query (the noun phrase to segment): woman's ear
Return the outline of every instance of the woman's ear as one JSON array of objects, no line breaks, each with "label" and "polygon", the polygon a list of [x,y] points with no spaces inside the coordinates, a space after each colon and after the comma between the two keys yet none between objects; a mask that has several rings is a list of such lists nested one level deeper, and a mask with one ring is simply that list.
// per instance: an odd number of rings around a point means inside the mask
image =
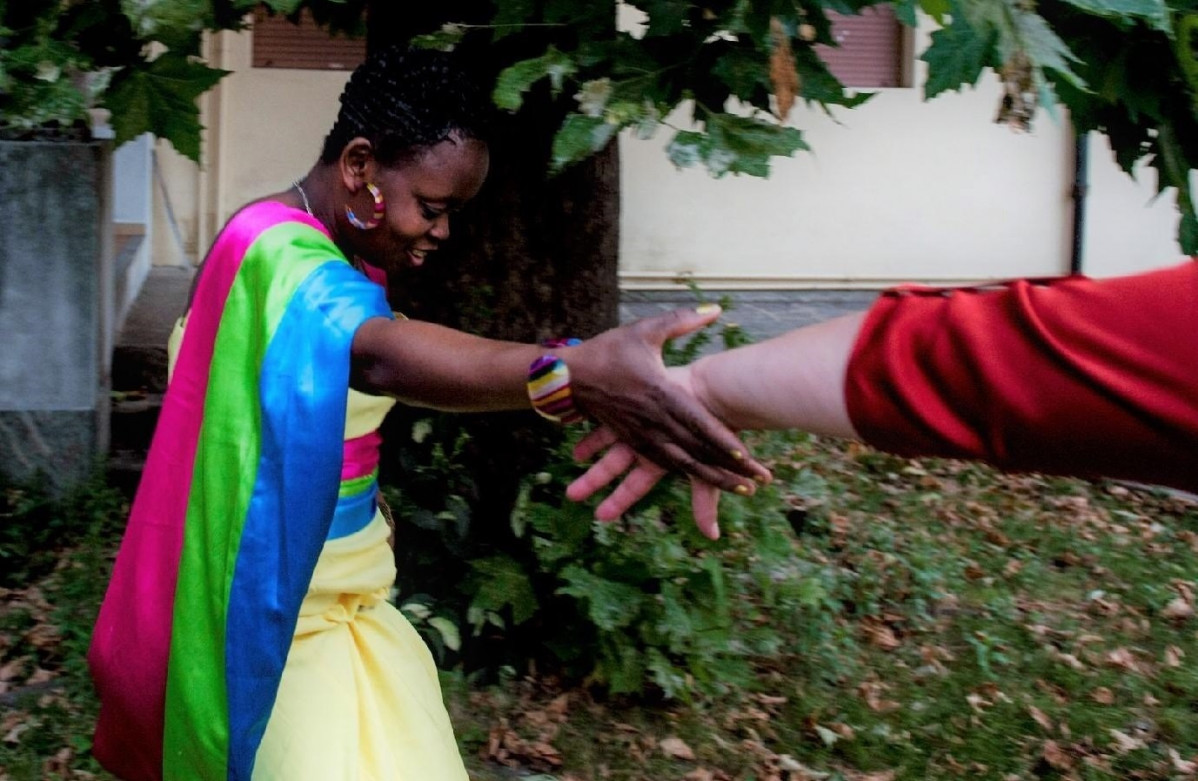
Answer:
[{"label": "woman's ear", "polygon": [[343,149],[339,159],[339,171],[344,185],[350,193],[355,193],[372,180],[376,163],[373,154],[373,147],[370,141],[363,137],[354,137]]}]

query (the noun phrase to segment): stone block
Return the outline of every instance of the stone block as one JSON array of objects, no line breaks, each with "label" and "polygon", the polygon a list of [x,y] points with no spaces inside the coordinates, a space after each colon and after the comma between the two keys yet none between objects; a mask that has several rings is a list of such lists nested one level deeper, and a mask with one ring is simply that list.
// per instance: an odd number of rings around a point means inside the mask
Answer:
[{"label": "stone block", "polygon": [[67,488],[88,474],[108,444],[109,372],[113,339],[114,285],[111,207],[111,148],[107,142],[84,143],[0,141],[0,219],[7,228],[0,234],[0,471],[21,480],[43,471],[56,488]]}]

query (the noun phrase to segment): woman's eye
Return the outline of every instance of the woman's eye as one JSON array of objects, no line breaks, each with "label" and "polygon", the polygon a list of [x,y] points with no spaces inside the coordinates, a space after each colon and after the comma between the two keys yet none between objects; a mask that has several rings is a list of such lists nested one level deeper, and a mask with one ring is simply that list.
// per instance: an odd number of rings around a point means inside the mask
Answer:
[{"label": "woman's eye", "polygon": [[441,209],[437,209],[426,203],[421,203],[420,205],[424,219],[431,221],[436,220],[446,213],[446,210]]}]

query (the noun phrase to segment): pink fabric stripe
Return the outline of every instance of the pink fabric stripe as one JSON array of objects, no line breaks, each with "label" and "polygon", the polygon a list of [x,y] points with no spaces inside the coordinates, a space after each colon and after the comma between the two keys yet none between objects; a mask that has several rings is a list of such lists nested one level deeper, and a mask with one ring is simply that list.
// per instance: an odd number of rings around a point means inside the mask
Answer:
[{"label": "pink fabric stripe", "polygon": [[341,476],[342,481],[362,477],[373,473],[379,462],[379,450],[382,440],[381,436],[376,430],[364,435],[344,442],[344,455]]},{"label": "pink fabric stripe", "polygon": [[383,269],[372,265],[360,259],[361,269],[368,279],[384,288],[388,287],[388,277],[387,272]]},{"label": "pink fabric stripe", "polygon": [[[320,223],[303,212],[273,201],[255,204],[236,235],[221,233],[199,278],[195,300],[217,302],[221,305],[191,310],[180,353],[166,397],[110,585],[109,593],[135,596],[106,601],[98,617],[91,652],[93,667],[103,668],[107,680],[127,680],[114,686],[114,697],[105,699],[95,738],[95,753],[111,770],[125,769],[125,778],[142,778],[148,771],[160,776],[165,692],[176,583],[196,453],[214,345],[226,301],[246,251],[263,231],[283,221],[300,221],[328,234]],[[157,768],[150,771],[154,758],[115,756],[108,747],[143,745],[157,755]],[[115,607],[137,605],[137,615],[130,615]],[[169,551],[169,556],[146,556],[142,552]]]}]

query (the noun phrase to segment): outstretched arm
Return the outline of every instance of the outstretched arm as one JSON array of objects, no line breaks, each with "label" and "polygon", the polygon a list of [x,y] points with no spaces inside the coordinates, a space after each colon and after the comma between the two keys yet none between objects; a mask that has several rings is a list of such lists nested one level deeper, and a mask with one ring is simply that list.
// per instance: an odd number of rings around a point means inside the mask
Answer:
[{"label": "outstretched arm", "polygon": [[769,472],[751,457],[745,445],[700,403],[668,382],[660,351],[664,342],[710,324],[719,314],[718,307],[700,311],[683,309],[608,331],[573,347],[551,348],[486,339],[433,324],[408,320],[371,319],[360,327],[353,343],[354,387],[394,396],[409,404],[458,412],[530,409],[526,385],[529,366],[538,357],[551,352],[561,357],[569,367],[574,397],[582,411],[653,462],[690,473],[726,490],[754,491],[755,480],[768,478]]},{"label": "outstretched arm", "polygon": [[[849,359],[865,313],[856,313],[792,331],[773,339],[704,357],[689,366],[670,370],[668,375],[681,394],[694,398],[733,429],[770,429],[795,428],[835,436],[856,436],[844,402],[844,379]],[[665,471],[644,463],[632,449],[620,446],[613,431],[598,430],[579,443],[574,456],[585,461],[602,452],[602,456],[585,474],[568,486],[567,497],[582,501],[627,473],[627,477],[598,506],[595,516],[601,520],[615,520],[637,502],[664,476]],[[718,535],[717,511],[718,493],[699,481],[692,481],[692,502],[696,525],[711,538]]]},{"label": "outstretched arm", "polygon": [[[823,434],[859,437],[877,448],[908,456],[937,456],[982,460],[1004,470],[1121,478],[1198,492],[1198,341],[1198,261],[1118,278],[1095,280],[1077,276],[1048,280],[1019,280],[999,286],[949,289],[904,287],[885,292],[866,315],[848,316],[695,362],[681,385],[732,428],[797,428]],[[570,488],[571,498],[585,497],[616,477],[633,456],[616,448]],[[616,491],[600,508],[604,517],[620,513],[648,488],[643,476]],[[587,440],[579,452],[587,457],[601,449],[601,440]],[[710,499],[696,508],[710,513]]]}]

